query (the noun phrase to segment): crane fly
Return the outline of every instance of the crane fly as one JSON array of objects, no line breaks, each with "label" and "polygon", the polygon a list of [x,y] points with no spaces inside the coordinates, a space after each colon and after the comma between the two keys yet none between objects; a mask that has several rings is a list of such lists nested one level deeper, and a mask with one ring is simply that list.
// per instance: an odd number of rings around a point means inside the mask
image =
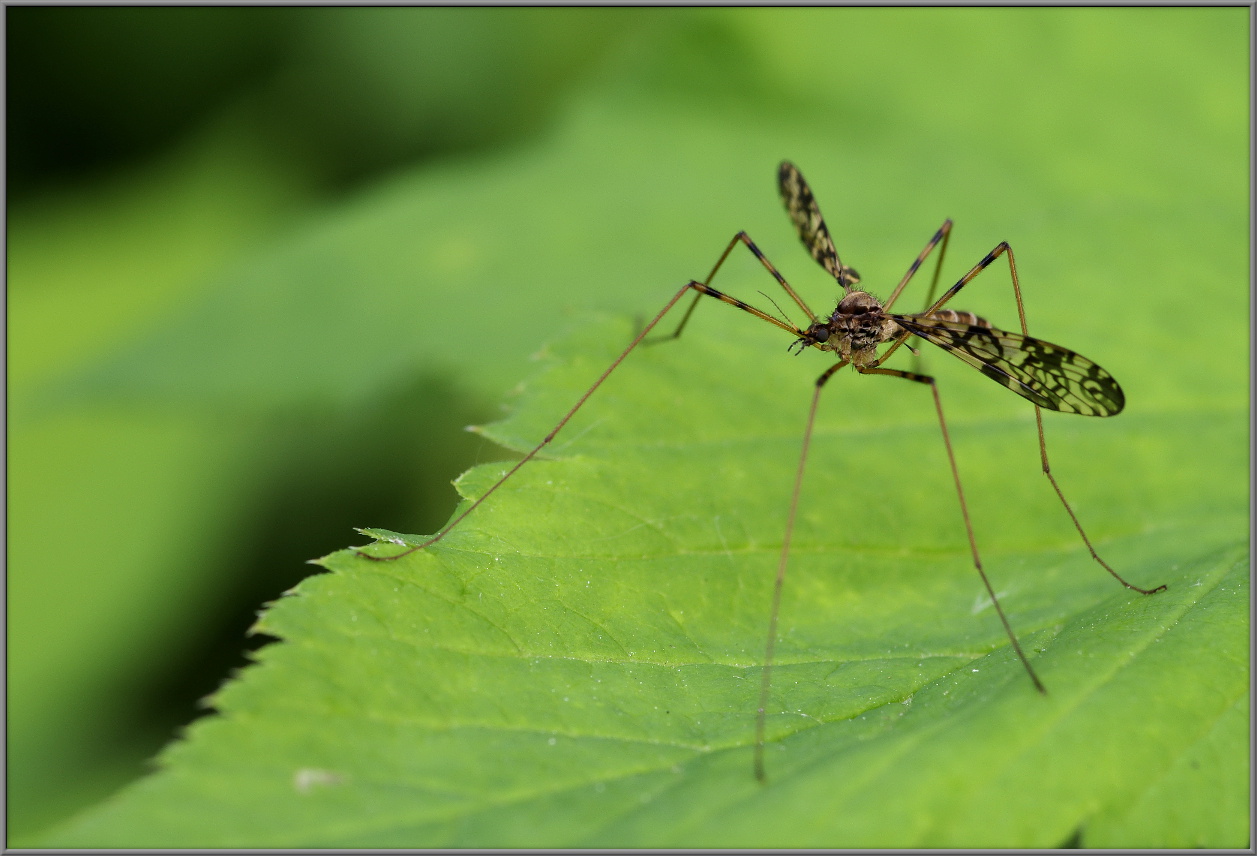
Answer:
[{"label": "crane fly", "polygon": [[[832,353],[838,360],[815,379],[772,592],[755,727],[754,772],[758,780],[765,781],[764,756],[766,716],[781,599],[802,482],[821,391],[833,375],[848,365],[860,373],[903,379],[930,387],[974,564],[1014,651],[1038,692],[1047,692],[1012,629],[981,562],[935,379],[920,373],[882,367],[884,362],[914,336],[936,345],[1034,404],[1042,468],[1093,559],[1125,587],[1145,595],[1165,590],[1165,584],[1148,590],[1126,581],[1097,554],[1049,467],[1040,409],[1098,417],[1114,416],[1124,408],[1124,393],[1109,372],[1078,353],[1029,335],[1013,251],[1008,242],[1001,242],[937,300],[933,299],[952,227],[950,218],[934,233],[885,302],[858,288],[859,273],[842,263],[812,191],[799,170],[787,160],[778,167],[778,187],[787,212],[806,250],[844,291],[835,309],[828,315],[816,315],[743,230],[732,238],[703,283],[691,280],[676,293],[588,389],[549,433],[468,507],[431,538],[398,554],[383,556],[359,553],[374,561],[394,560],[439,542],[525,464],[552,441],[591,395],[687,293],[695,293],[673,333],[653,340],[679,338],[702,296],[710,297],[740,309],[795,336],[790,348],[796,354],[810,348]],[[751,252],[810,321],[802,328],[711,287],[711,282],[739,242]],[[1007,259],[1022,332],[1002,331],[975,314],[943,308],[959,291],[1003,255]],[[935,247],[939,251],[924,312],[898,315],[890,309]]]}]

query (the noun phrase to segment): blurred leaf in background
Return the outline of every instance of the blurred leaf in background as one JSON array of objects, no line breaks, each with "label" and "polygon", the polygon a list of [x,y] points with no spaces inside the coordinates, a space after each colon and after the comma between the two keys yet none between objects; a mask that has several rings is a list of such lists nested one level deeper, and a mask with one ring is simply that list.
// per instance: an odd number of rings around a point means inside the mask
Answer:
[{"label": "blurred leaf in background", "polygon": [[[492,413],[484,398],[436,370],[393,360],[389,379],[352,377],[336,388],[305,357],[339,350],[309,317],[335,323],[337,310],[318,299],[330,281],[351,302],[370,298],[369,280],[302,280],[296,265],[316,273],[319,262],[308,254],[323,228],[339,229],[338,197],[400,164],[525,137],[543,127],[562,93],[632,24],[631,16],[539,13],[526,10],[321,10],[16,8],[9,11],[9,353],[10,829],[19,833],[46,824],[142,773],[144,763],[242,658],[246,631],[260,606],[309,573],[305,561],[344,544],[353,524],[396,516],[438,523],[455,495],[448,484],[484,446],[461,428]],[[181,344],[208,347],[211,373],[236,368],[263,379],[256,396],[226,395],[164,357],[137,369],[149,382],[167,367],[175,396],[67,389],[66,379],[107,368],[116,356],[170,330]],[[254,317],[264,351],[235,352],[229,333]],[[226,287],[248,304],[243,314],[224,317],[206,309]],[[290,296],[306,317],[261,320]],[[389,248],[383,260],[402,276]]]},{"label": "blurred leaf in background", "polygon": [[[1096,485],[1097,525],[1122,534],[1218,519],[1218,545],[1247,535],[1235,524],[1244,489],[1216,474],[1246,472],[1247,364],[1247,10],[98,10],[10,9],[11,146],[9,259],[9,797],[11,831],[31,834],[126,781],[239,659],[251,614],[301,578],[306,560],[344,546],[354,524],[430,532],[448,517],[454,494],[445,483],[471,463],[503,454],[457,429],[494,415],[490,403],[532,372],[526,355],[584,322],[583,308],[648,314],[688,278],[703,275],[732,233],[744,227],[798,285],[814,276],[774,199],[772,169],[785,156],[801,164],[818,190],[843,255],[882,294],[946,215],[957,221],[948,270],[973,262],[1003,238],[1016,247],[1033,333],[1080,348],[1120,378],[1131,405],[1118,423],[1139,463],[1126,483]],[[44,843],[129,846],[154,839],[153,810],[177,817],[179,796],[162,775]],[[949,407],[975,423],[1010,412],[984,378],[947,375]],[[1014,311],[1006,284],[974,284],[968,307],[1002,320]],[[749,296],[768,286],[746,258],[722,271],[724,289]],[[390,818],[384,840],[418,846],[478,841],[430,830],[415,838]],[[548,818],[543,844],[605,842]],[[67,166],[54,155],[56,138],[105,140]],[[274,713],[263,678],[267,664],[234,692]],[[321,845],[280,824],[252,844]],[[698,318],[698,335],[743,336],[711,309]],[[894,424],[916,410],[877,400],[868,417]],[[239,753],[201,728],[187,751]],[[298,658],[312,637],[268,621]],[[1210,445],[1190,439],[1202,420],[1227,429]],[[1208,340],[1211,371],[1178,349]],[[295,792],[322,792],[315,767]],[[1061,424],[1061,443],[1096,429]],[[1182,312],[1185,292],[1210,314]],[[1076,452],[1072,483],[1090,482]],[[199,103],[169,97],[172,80]],[[379,675],[404,694],[408,676]],[[1036,480],[1033,448],[1019,470]],[[168,843],[192,834],[173,820]],[[219,828],[263,832],[228,818]]]}]

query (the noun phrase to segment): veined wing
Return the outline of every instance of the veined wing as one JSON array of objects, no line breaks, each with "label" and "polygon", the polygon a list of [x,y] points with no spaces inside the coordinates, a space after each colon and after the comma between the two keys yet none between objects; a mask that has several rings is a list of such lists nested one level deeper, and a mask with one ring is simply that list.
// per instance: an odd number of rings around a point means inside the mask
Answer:
[{"label": "veined wing", "polygon": [[1041,407],[1062,412],[1093,416],[1112,416],[1124,408],[1124,394],[1115,379],[1104,369],[1077,353],[1042,340],[989,327],[944,320],[928,315],[891,315],[894,321],[918,336],[946,350],[1021,396]]},{"label": "veined wing", "polygon": [[844,286],[859,282],[859,276],[852,268],[842,265],[815,198],[800,171],[791,162],[783,161],[779,169],[779,190],[787,211],[804,245],[815,260]]}]

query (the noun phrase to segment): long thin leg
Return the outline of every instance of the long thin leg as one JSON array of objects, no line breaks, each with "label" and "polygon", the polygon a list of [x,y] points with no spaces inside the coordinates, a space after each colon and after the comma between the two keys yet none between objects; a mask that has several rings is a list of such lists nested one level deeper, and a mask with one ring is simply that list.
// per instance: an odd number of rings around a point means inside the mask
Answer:
[{"label": "long thin leg", "polygon": [[[757,781],[765,781],[764,751],[767,701],[769,696],[781,597],[802,481],[821,390],[830,377],[848,363],[843,361],[830,368],[818,378],[808,413],[802,449],[796,475],[771,602],[769,625],[757,712],[753,766]],[[929,385],[932,393],[957,493],[974,564],[981,578],[1014,650],[1038,690],[1044,694],[1046,690],[1024,653],[982,566],[965,499],[936,384],[932,377],[893,369],[867,368],[861,373],[893,376]]]},{"label": "long thin leg", "polygon": [[[883,311],[888,311],[936,245],[941,244],[925,305],[928,309],[936,289],[949,240],[952,223],[950,217],[939,228],[916,258],[883,306]],[[887,357],[902,344],[906,343],[906,338],[895,343],[882,359]],[[921,368],[921,361],[918,354],[913,361],[914,368],[918,373]]]},{"label": "long thin leg", "polygon": [[974,563],[1007,634],[1012,646],[1039,692],[1046,693],[1045,688],[1027,659],[999,602],[995,592],[982,566],[953,451],[946,425],[938,389],[934,377],[897,370],[878,368],[864,369],[864,374],[877,374],[893,376],[928,385],[932,392],[943,438],[954,480]]},{"label": "long thin leg", "polygon": [[[810,323],[816,317],[802,299],[768,260],[744,231],[740,231],[731,240],[702,284],[709,286],[716,274],[738,242],[742,242],[774,277],[781,286],[806,315],[806,322]],[[674,332],[667,336],[661,337],[661,340],[678,338],[681,334],[696,306],[703,292],[700,291],[687,308]]]},{"label": "long thin leg", "polygon": [[936,288],[949,239],[953,220],[947,219],[932,237],[910,267],[882,307],[884,311],[888,311],[936,245],[941,244],[935,270],[925,304],[928,308]]},{"label": "long thin leg", "polygon": [[849,362],[844,360],[831,367],[817,379],[808,413],[801,452],[795,478],[771,601],[769,624],[757,711],[754,753],[754,769],[756,778],[761,782],[766,781],[763,756],[766,722],[766,704],[771,685],[771,677],[781,597],[803,476],[821,390],[829,378]]},{"label": "long thin leg", "polygon": [[805,332],[737,299],[692,280],[680,289],[619,355],[548,434],[483,494],[459,515],[431,538],[418,545],[396,554],[388,556],[376,556],[357,550],[358,554],[373,561],[388,561],[395,560],[429,546],[442,539],[524,465],[548,445],[593,393],[675,305],[687,291],[694,290],[698,297],[708,295],[736,307],[797,336],[802,336]]},{"label": "long thin leg", "polygon": [[[1050,469],[1040,409],[1036,404],[1035,410],[1041,457],[1042,471],[1048,479],[1088,550],[1097,563],[1124,586],[1142,594],[1153,594],[1167,589],[1164,584],[1151,589],[1145,589],[1128,582],[1115,571],[1098,555]],[[933,312],[940,308],[967,284],[996,260],[1001,254],[1007,254],[1013,288],[1023,335],[1029,336],[1022,297],[1015,265],[1014,254],[1008,242],[1001,242],[959,281],[948,290],[928,311]],[[878,364],[898,346],[898,342],[878,360]]]},{"label": "long thin leg", "polygon": [[930,306],[937,288],[942,265],[944,260],[947,247],[947,239],[949,235],[952,222],[949,218],[945,223],[944,227],[948,232],[943,241],[936,267],[926,299],[923,304],[926,308]]}]

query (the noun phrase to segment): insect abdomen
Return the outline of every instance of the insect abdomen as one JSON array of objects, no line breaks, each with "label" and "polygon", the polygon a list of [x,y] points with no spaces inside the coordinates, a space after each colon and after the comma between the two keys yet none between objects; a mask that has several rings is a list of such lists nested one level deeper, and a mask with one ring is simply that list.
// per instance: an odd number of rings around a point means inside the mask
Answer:
[{"label": "insect abdomen", "polygon": [[992,325],[989,321],[971,312],[959,311],[948,309],[940,309],[928,314],[928,317],[944,321],[959,323],[990,329]]}]

